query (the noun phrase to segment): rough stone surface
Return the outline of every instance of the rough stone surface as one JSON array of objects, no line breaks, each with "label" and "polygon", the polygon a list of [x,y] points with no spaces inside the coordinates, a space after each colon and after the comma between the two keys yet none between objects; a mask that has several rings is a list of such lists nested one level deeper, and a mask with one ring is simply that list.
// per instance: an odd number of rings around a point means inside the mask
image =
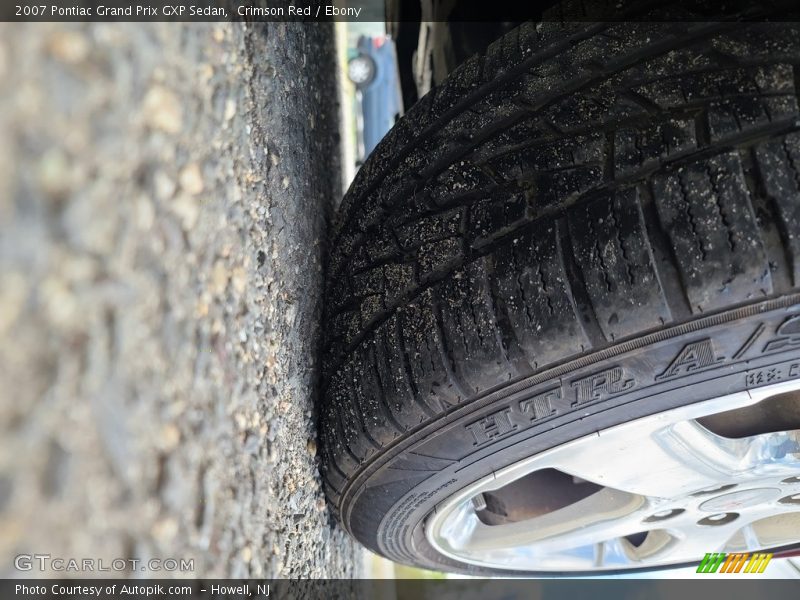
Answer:
[{"label": "rough stone surface", "polygon": [[57,558],[194,558],[194,575],[209,577],[346,577],[358,574],[357,552],[345,534],[331,526],[317,470],[313,401],[317,383],[318,318],[325,227],[339,188],[333,31],[329,27],[294,24],[74,24],[0,24],[0,473],[0,576],[14,575],[12,557],[19,553],[47,553]]}]

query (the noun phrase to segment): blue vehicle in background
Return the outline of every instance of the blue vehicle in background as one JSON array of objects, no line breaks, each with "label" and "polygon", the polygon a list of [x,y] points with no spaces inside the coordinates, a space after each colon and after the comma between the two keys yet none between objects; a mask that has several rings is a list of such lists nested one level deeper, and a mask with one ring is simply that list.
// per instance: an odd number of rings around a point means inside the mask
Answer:
[{"label": "blue vehicle in background", "polygon": [[403,106],[395,45],[391,38],[380,36],[362,36],[358,40],[356,47],[351,50],[351,56],[348,62],[348,78],[356,86],[357,117],[358,141],[358,160],[359,164],[372,152],[377,144],[392,127],[403,112]]}]

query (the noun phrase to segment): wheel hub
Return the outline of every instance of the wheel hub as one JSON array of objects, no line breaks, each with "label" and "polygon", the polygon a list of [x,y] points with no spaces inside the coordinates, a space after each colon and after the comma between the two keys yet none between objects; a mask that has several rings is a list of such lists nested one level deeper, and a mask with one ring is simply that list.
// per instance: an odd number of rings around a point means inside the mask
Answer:
[{"label": "wheel hub", "polygon": [[[439,505],[426,523],[426,536],[436,550],[460,562],[506,570],[576,572],[650,568],[699,562],[707,552],[761,551],[800,543],[800,429],[776,431],[775,422],[743,423],[746,416],[767,414],[757,405],[779,398],[784,408],[788,399],[800,403],[799,382],[791,382],[730,395],[638,419],[535,455],[473,484]],[[725,434],[733,429],[748,435],[734,438],[713,431],[718,423]]]}]

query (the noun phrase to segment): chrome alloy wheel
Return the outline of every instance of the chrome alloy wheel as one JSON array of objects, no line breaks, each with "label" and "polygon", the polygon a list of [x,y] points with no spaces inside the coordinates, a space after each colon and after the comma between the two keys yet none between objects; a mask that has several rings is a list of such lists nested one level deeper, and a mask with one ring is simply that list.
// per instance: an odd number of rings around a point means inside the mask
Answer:
[{"label": "chrome alloy wheel", "polygon": [[772,549],[800,543],[800,382],[794,381],[725,396],[646,417],[590,435],[523,460],[473,484],[439,505],[425,524],[427,539],[438,552],[463,563],[513,571],[579,572],[651,568],[699,562],[707,552],[740,552]]}]

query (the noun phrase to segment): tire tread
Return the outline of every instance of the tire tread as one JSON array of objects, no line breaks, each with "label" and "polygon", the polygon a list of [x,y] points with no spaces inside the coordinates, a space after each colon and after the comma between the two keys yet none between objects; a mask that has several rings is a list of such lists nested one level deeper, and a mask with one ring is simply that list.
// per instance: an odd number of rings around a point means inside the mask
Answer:
[{"label": "tire tread", "polygon": [[491,45],[485,55],[471,58],[400,120],[360,171],[344,201],[334,237],[326,297],[325,396],[321,424],[324,478],[331,502],[337,507],[355,474],[399,437],[485,392],[562,362],[666,327],[789,292],[800,287],[800,129],[797,92],[800,43],[797,26],[786,23],[683,23],[526,25]]}]

